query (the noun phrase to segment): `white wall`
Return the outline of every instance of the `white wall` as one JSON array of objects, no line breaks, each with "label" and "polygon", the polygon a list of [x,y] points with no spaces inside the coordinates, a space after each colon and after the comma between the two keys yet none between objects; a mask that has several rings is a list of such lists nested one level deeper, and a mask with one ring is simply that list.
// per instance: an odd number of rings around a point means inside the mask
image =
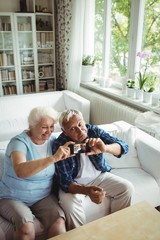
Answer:
[{"label": "white wall", "polygon": [[19,0],[3,0],[3,1],[1,0],[0,3],[0,12],[15,12],[20,10]]}]

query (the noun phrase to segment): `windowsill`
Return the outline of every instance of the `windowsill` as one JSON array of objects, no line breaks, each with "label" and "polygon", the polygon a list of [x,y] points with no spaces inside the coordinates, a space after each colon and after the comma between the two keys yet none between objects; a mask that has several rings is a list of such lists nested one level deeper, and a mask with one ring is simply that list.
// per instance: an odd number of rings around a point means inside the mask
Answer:
[{"label": "windowsill", "polygon": [[140,100],[130,98],[127,96],[125,90],[123,94],[122,90],[117,87],[110,87],[106,88],[102,87],[96,82],[95,81],[93,82],[81,83],[80,86],[94,91],[97,93],[101,94],[104,96],[109,97],[111,98],[119,101],[142,111],[152,111],[156,113],[160,114],[160,104],[158,108],[158,106],[152,106],[152,104],[146,103],[144,103]]}]

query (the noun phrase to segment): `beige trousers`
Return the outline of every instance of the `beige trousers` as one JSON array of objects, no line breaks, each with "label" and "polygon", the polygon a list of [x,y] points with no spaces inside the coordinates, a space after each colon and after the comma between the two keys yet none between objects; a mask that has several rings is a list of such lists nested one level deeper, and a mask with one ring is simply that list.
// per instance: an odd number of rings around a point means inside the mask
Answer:
[{"label": "beige trousers", "polygon": [[[106,197],[109,198],[110,206],[110,213],[112,213],[122,209],[126,207],[130,206],[132,194],[133,194],[134,190],[132,183],[127,180],[117,176],[109,172],[104,172],[106,173],[101,173],[96,179],[88,184],[85,185],[90,186],[98,186],[102,188],[106,191]],[[76,227],[78,227],[86,223],[86,215],[83,208],[83,202],[86,199],[84,195],[80,194],[76,194],[66,193],[61,190],[59,192],[59,203],[60,205],[63,209],[65,213],[67,222],[66,221],[67,227],[67,229],[70,230]],[[88,208],[88,211],[93,210]]]}]

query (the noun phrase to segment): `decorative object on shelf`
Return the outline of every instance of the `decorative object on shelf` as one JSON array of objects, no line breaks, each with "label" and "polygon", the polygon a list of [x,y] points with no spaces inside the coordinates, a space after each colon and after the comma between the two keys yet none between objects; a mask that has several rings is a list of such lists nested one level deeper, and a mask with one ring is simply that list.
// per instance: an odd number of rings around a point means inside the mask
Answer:
[{"label": "decorative object on shelf", "polygon": [[48,8],[46,6],[42,7],[40,6],[42,5],[35,5],[35,11],[37,12],[50,13],[52,12],[49,12]]},{"label": "decorative object on shelf", "polygon": [[143,52],[138,52],[137,55],[140,59],[141,60],[142,70],[137,73],[136,74],[136,78],[138,82],[137,87],[138,89],[142,89],[149,88],[153,90],[150,91],[153,91],[154,84],[155,84],[157,76],[156,75],[153,71],[152,72],[151,66],[153,62],[152,58],[150,57],[152,56],[151,52],[147,51],[141,51]]},{"label": "decorative object on shelf", "polygon": [[152,100],[152,92],[147,92],[143,91],[143,102],[145,103],[149,103],[150,104]]},{"label": "decorative object on shelf", "polygon": [[135,84],[135,80],[131,79],[128,79],[126,86],[127,84],[127,96],[131,98],[135,98],[136,96]]},{"label": "decorative object on shelf", "polygon": [[39,74],[39,78],[43,78],[44,76],[44,72],[43,71],[39,71],[38,76]]},{"label": "decorative object on shelf", "polygon": [[138,88],[135,89],[136,95],[136,99],[137,99],[142,101],[143,97],[143,90]]},{"label": "decorative object on shelf", "polygon": [[27,12],[27,7],[26,0],[20,0],[20,12]]},{"label": "decorative object on shelf", "polygon": [[81,82],[90,82],[94,80],[94,71],[95,57],[90,55],[85,55],[87,56],[83,56],[82,63],[81,79]]},{"label": "decorative object on shelf", "polygon": [[90,55],[86,55],[88,56],[83,56],[82,63],[83,67],[84,65],[87,66],[94,66],[95,62],[95,57]]},{"label": "decorative object on shelf", "polygon": [[48,12],[48,8],[47,7],[43,7],[42,10],[42,12],[46,12],[47,13]]},{"label": "decorative object on shelf", "polygon": [[153,72],[151,67],[153,62],[152,55],[152,53],[148,51],[140,51],[142,52],[137,52],[137,57],[139,57],[141,62],[141,71],[137,72],[136,75],[136,89],[137,87],[136,94],[136,98],[142,100],[143,98],[143,102],[148,103],[152,102],[151,101],[151,94],[146,94],[146,92],[152,92],[154,91],[154,87],[157,77],[155,73]]},{"label": "decorative object on shelf", "polygon": [[135,80],[131,79],[128,79],[127,83],[127,87],[133,89],[135,88]]},{"label": "decorative object on shelf", "polygon": [[52,31],[52,27],[50,22],[46,20],[44,20],[41,18],[40,18],[36,20],[36,29],[39,31]]},{"label": "decorative object on shelf", "polygon": [[155,89],[154,84],[155,86],[155,82],[154,77],[153,79],[151,75],[151,78],[149,79],[149,83],[148,87],[147,84],[144,88],[143,95],[143,102],[147,103],[151,103],[152,101],[152,93],[153,93]]},{"label": "decorative object on shelf", "polygon": [[156,107],[160,107],[160,92],[158,91],[154,91],[154,93],[152,95],[152,106]]}]

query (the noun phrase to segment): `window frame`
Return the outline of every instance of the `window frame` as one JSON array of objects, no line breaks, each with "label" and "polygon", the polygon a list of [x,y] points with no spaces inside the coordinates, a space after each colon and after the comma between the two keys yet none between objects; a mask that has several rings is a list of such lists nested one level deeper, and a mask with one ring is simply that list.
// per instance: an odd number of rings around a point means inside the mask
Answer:
[{"label": "window frame", "polygon": [[150,110],[148,111],[153,111],[160,114],[160,95],[159,98],[159,107],[154,107],[151,105],[147,105],[143,102],[139,102],[135,99],[131,99],[126,96],[126,83],[128,78],[135,78],[135,72],[138,72],[140,69],[140,58],[136,57],[138,51],[141,51],[142,47],[143,33],[143,29],[145,10],[145,0],[131,0],[131,13],[129,39],[128,61],[128,65],[127,74],[122,84],[113,80],[111,84],[107,82],[109,73],[110,53],[109,49],[111,45],[111,23],[110,25],[111,19],[111,10],[112,0],[104,0],[105,15],[104,20],[105,21],[104,28],[104,39],[105,39],[103,47],[103,58],[102,62],[103,70],[102,75],[103,83],[92,82],[88,83],[81,83],[80,86],[102,94],[104,96],[110,97],[119,101],[124,102],[128,105],[145,111]]}]

